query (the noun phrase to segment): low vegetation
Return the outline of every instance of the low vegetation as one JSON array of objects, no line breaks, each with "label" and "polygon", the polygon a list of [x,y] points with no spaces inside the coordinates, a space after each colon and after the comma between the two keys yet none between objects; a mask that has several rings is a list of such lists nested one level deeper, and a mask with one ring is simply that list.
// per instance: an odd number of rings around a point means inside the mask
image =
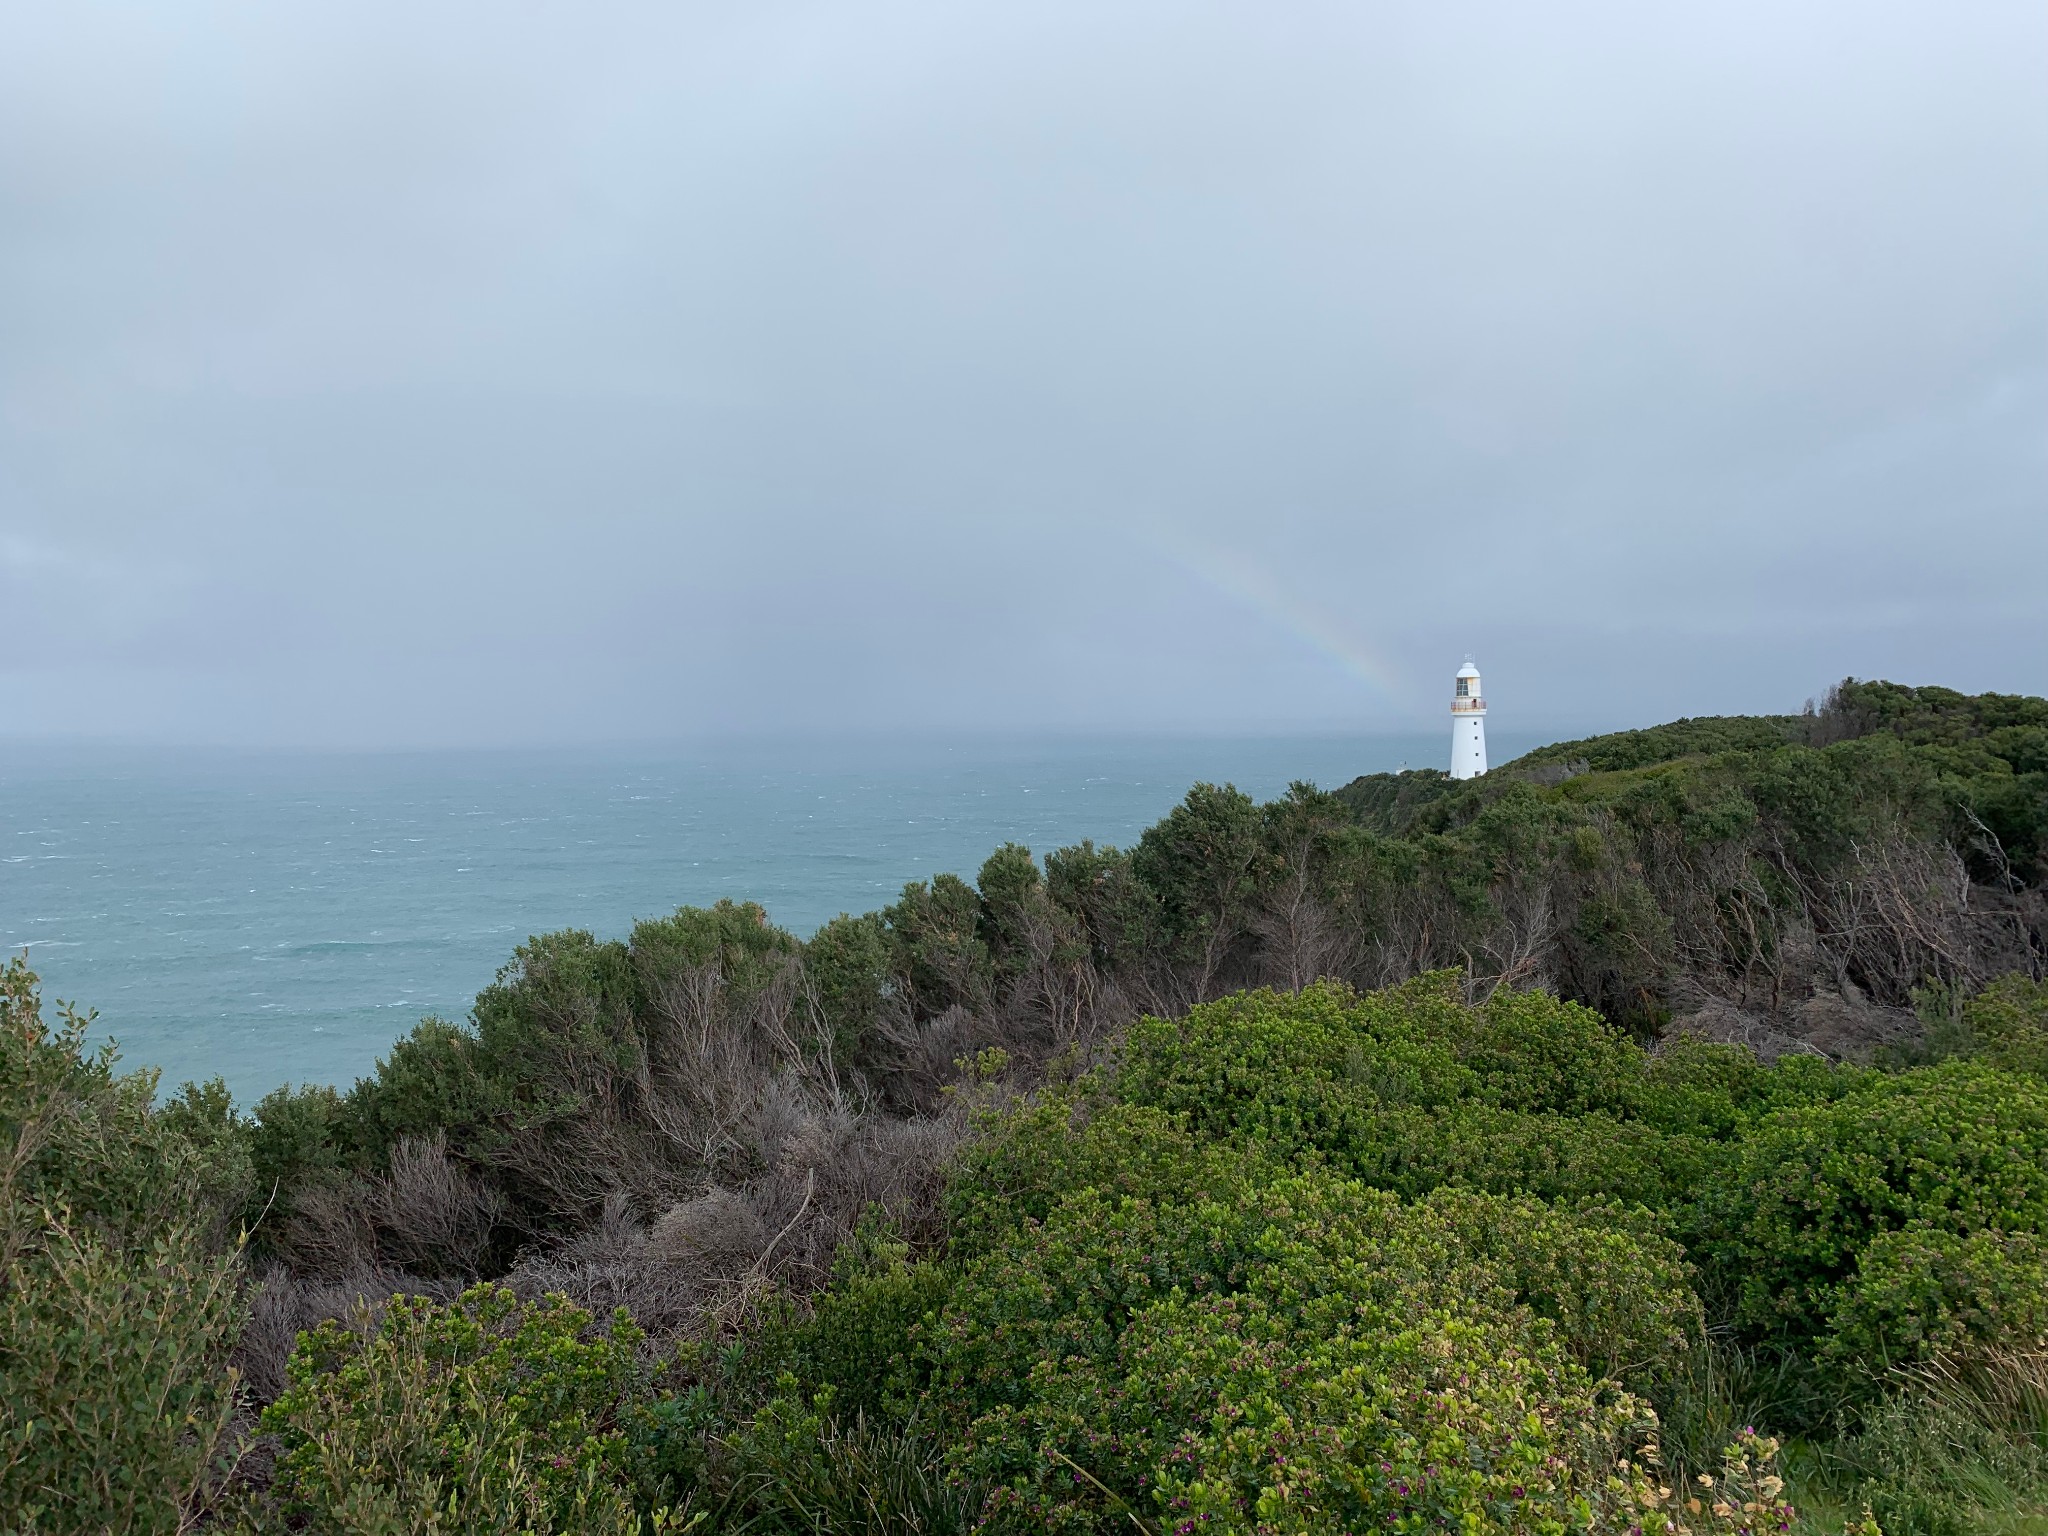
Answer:
[{"label": "low vegetation", "polygon": [[747,904],[684,910],[612,942],[567,932],[527,943],[461,1024],[426,1021],[352,1090],[283,1089],[242,1115],[216,1086],[160,1101],[154,1081],[84,1052],[81,1019],[49,1021],[19,962],[1,987],[0,1529],[39,1530],[934,1532],[1777,1531],[2048,1532],[2048,701],[1847,683],[1807,716],[1679,724],[1547,749],[1475,782],[1404,773],[1260,804],[1204,785],[1131,849],[998,850],[973,884],[945,875],[799,942]]}]

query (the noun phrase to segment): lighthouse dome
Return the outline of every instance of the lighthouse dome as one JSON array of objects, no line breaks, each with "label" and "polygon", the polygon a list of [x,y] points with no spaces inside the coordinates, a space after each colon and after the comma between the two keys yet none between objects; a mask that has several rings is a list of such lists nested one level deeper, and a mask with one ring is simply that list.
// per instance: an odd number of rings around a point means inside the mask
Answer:
[{"label": "lighthouse dome", "polygon": [[1479,677],[1480,673],[1475,664],[1469,660],[1463,664],[1455,675],[1461,678]]}]

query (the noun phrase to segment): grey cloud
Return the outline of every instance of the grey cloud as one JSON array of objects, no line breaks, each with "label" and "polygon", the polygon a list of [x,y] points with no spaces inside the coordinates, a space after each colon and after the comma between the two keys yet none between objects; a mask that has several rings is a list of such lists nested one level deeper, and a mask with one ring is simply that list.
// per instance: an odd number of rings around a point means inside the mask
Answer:
[{"label": "grey cloud", "polygon": [[1574,729],[1719,709],[1785,708],[1844,672],[2047,692],[2048,106],[2035,78],[2048,21],[2035,5],[1921,6],[753,5],[44,7],[0,2],[0,673],[8,730],[394,744],[804,729],[1403,727],[1438,712],[1446,667],[1476,649],[1498,704],[1532,728]]}]

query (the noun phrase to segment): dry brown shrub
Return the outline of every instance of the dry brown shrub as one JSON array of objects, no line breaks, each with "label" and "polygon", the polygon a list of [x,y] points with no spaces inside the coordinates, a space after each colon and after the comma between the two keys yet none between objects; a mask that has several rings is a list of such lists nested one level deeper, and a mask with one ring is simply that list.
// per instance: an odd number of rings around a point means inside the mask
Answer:
[{"label": "dry brown shrub", "polygon": [[475,1276],[484,1272],[493,1235],[508,1209],[503,1195],[450,1158],[439,1130],[430,1139],[403,1138],[391,1150],[388,1173],[363,1185],[361,1200],[373,1228],[379,1259],[400,1267]]},{"label": "dry brown shrub", "polygon": [[280,1263],[265,1268],[252,1282],[247,1293],[247,1319],[233,1357],[254,1403],[267,1403],[285,1388],[285,1368],[300,1334],[330,1319],[345,1319],[358,1315],[366,1305],[373,1310],[395,1294],[419,1294],[447,1300],[457,1293],[460,1284],[363,1262],[345,1271],[315,1278]]},{"label": "dry brown shrub", "polygon": [[359,1187],[349,1182],[311,1184],[296,1192],[292,1213],[272,1223],[266,1233],[269,1248],[284,1264],[297,1273],[312,1276],[340,1276],[376,1267],[375,1228],[362,1204]]},{"label": "dry brown shrub", "polygon": [[740,1191],[714,1187],[692,1200],[674,1206],[655,1221],[648,1235],[648,1250],[658,1261],[701,1266],[708,1272],[751,1265],[765,1247],[771,1234],[754,1200]]},{"label": "dry brown shrub", "polygon": [[665,1205],[643,1226],[623,1192],[608,1200],[597,1223],[572,1238],[535,1245],[522,1255],[507,1281],[523,1295],[560,1291],[599,1314],[624,1305],[659,1346],[679,1336],[720,1336],[744,1325],[772,1292],[805,1294],[827,1281],[834,1253],[871,1207],[880,1210],[915,1243],[928,1247],[941,1236],[940,1204],[945,1168],[966,1133],[966,1108],[950,1099],[934,1114],[899,1117],[857,1109],[835,1093],[784,1077],[764,1091],[738,1142],[757,1173],[735,1184],[713,1184]]},{"label": "dry brown shrub", "polygon": [[522,1255],[505,1282],[529,1300],[548,1293],[563,1293],[599,1317],[624,1306],[650,1336],[650,1347],[658,1349],[674,1337],[695,1332],[704,1304],[703,1276],[690,1265],[674,1262],[654,1247],[645,1228],[634,1219],[627,1196],[617,1194],[607,1200],[598,1223],[583,1233],[559,1243],[537,1246]]}]

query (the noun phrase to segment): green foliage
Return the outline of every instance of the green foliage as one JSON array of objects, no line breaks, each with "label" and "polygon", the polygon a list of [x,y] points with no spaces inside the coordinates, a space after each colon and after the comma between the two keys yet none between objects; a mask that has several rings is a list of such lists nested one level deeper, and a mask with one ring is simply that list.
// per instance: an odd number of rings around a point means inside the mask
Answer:
[{"label": "green foliage", "polygon": [[1995,693],[1971,696],[1936,687],[1911,688],[1889,683],[1847,680],[1835,689],[1815,726],[1816,739],[1831,740],[1882,734],[1907,744],[1940,775],[1948,802],[1967,818],[1971,834],[1961,839],[1984,875],[2038,882],[2048,870],[2048,700]]},{"label": "green foliage", "polygon": [[880,915],[871,913],[856,917],[842,914],[822,926],[803,947],[804,970],[822,1014],[836,1060],[852,1064],[860,1061],[892,983],[890,934]]},{"label": "green foliage", "polygon": [[111,1048],[90,1056],[81,1045],[89,1020],[65,1009],[54,1029],[43,1021],[34,976],[16,959],[0,970],[0,1518],[10,1527],[49,1533],[180,1531],[201,1501],[236,1391],[225,1358],[239,1322],[239,1251],[225,1235],[226,1213],[240,1204],[245,1173],[218,1090],[194,1089],[162,1113],[153,1108],[154,1075],[117,1073]]},{"label": "green foliage", "polygon": [[[863,1237],[809,1317],[791,1316],[760,1343],[788,1380],[767,1391],[769,1424],[923,1432],[944,1445],[953,1478],[987,1490],[987,1530],[1217,1529],[1330,1531],[1461,1522],[1470,1530],[1746,1525],[1785,1519],[1774,1474],[1753,1452],[1758,1418],[1823,1430],[1843,1402],[1879,1426],[1908,1371],[2018,1349],[2048,1326],[2043,1102],[2037,1081],[1970,1062],[1889,1075],[1681,1040],[1653,1057],[1585,1010],[1539,994],[1500,994],[1473,1008],[1442,974],[1362,997],[1336,985],[1226,997],[1173,1021],[1141,1020],[1106,1066],[986,1117],[950,1181],[946,1256],[919,1261],[883,1233]],[[1901,1483],[1864,1480],[1815,1492],[1859,1530],[1865,1500],[1912,1526]],[[1651,1402],[1670,1409],[1678,1492],[1658,1492]]]},{"label": "green foliage", "polygon": [[480,1285],[445,1307],[422,1298],[394,1297],[377,1317],[363,1312],[350,1323],[330,1322],[303,1336],[289,1366],[289,1388],[263,1415],[263,1426],[282,1441],[274,1484],[262,1503],[243,1515],[251,1524],[288,1520],[296,1530],[341,1533],[436,1531],[454,1533],[634,1532],[644,1528],[631,1500],[634,1448],[630,1429],[648,1382],[636,1355],[642,1337],[623,1313],[604,1331],[593,1330],[589,1314],[558,1296],[523,1305],[506,1289]]},{"label": "green foliage", "polygon": [[[1697,1253],[1739,1322],[1758,1334],[1806,1342],[1824,1337],[1838,1308],[1860,1338],[1893,1340],[1917,1354],[1917,1339],[1947,1337],[1954,1329],[1938,1291],[1923,1293],[1937,1313],[1908,1322],[1898,1310],[1914,1293],[1911,1277],[1938,1250],[1915,1250],[1896,1239],[1875,1251],[1872,1271],[1858,1282],[1858,1265],[1880,1235],[1910,1231],[1966,1240],[1980,1234],[2039,1235],[2048,1212],[2048,1085],[1973,1064],[1952,1063],[1891,1078],[1872,1077],[1853,1093],[1832,1103],[1773,1111],[1744,1136],[1724,1178],[1707,1181],[1696,1200]],[[1982,1247],[1967,1250],[1987,1267],[2002,1263]]]},{"label": "green foliage", "polygon": [[[1722,1449],[1755,1425],[1829,1424],[1826,1404],[1807,1363],[1783,1349],[1745,1344],[1717,1328],[1701,1346],[1692,1349],[1651,1392],[1659,1418],[1659,1453],[1672,1478],[1683,1487],[1701,1471],[1711,1472]],[[1793,1499],[1808,1518],[1811,1488]]]},{"label": "green foliage", "polygon": [[1639,1389],[1655,1387],[1681,1366],[1702,1337],[1702,1314],[1682,1248],[1669,1237],[1652,1211],[1610,1202],[1555,1203],[1529,1198],[1505,1198],[1464,1189],[1440,1188],[1418,1206],[1432,1222],[1440,1221],[1462,1252],[1493,1271],[1523,1306],[1551,1325],[1564,1348],[1595,1378],[1614,1378]]},{"label": "green foliage", "polygon": [[295,1089],[287,1085],[272,1091],[257,1104],[244,1134],[251,1165],[250,1223],[281,1224],[296,1214],[308,1195],[339,1182],[345,1171],[352,1141],[346,1131],[342,1096],[326,1085],[308,1085]]},{"label": "green foliage", "polygon": [[1045,928],[1050,910],[1045,897],[1043,877],[1028,848],[1013,842],[1004,844],[984,862],[977,878],[980,906],[980,933],[998,976],[1017,975],[1029,960],[1033,927]]},{"label": "green foliage", "polygon": [[1913,687],[1885,682],[1846,679],[1831,692],[1823,716],[1836,736],[1857,736],[1883,732],[1917,745],[1970,746],[1981,740],[2017,736],[2031,741],[2033,731],[2048,730],[2048,701],[2031,697],[1990,693],[1972,696],[1941,687]]},{"label": "green foliage", "polygon": [[876,1233],[862,1239],[812,1313],[771,1330],[762,1347],[789,1372],[760,1421],[770,1425],[916,1423],[946,1446],[956,1486],[986,1486],[986,1530],[1098,1530],[1121,1526],[1332,1531],[1459,1522],[1471,1530],[1628,1529],[1647,1518],[1691,1519],[1625,1465],[1653,1434],[1648,1406],[1614,1381],[1657,1391],[1699,1348],[1703,1321],[1685,1258],[1659,1214],[1622,1201],[1556,1202],[1435,1179],[1427,1192],[1372,1188],[1342,1171],[1386,1139],[1380,1122],[1413,1113],[1433,1122],[1437,1141],[1460,1144],[1445,1114],[1574,1126],[1569,1107],[1605,1106],[1608,1127],[1662,1135],[1633,1114],[1665,1093],[1720,1093],[1727,1124],[1765,1095],[1709,1049],[1687,1058],[1668,1091],[1644,1053],[1590,1015],[1551,999],[1503,996],[1477,1010],[1462,1005],[1447,977],[1365,997],[1331,986],[1230,998],[1132,1029],[1116,1064],[987,1118],[950,1183],[948,1257],[920,1262]]},{"label": "green foliage", "polygon": [[981,936],[981,900],[975,888],[951,873],[907,884],[899,901],[882,914],[892,936],[895,975],[906,996],[920,1013],[933,1016],[955,1006],[970,1007],[985,1000],[992,973],[987,944]]},{"label": "green foliage", "polygon": [[774,980],[785,961],[801,947],[791,935],[769,922],[765,910],[755,903],[723,900],[708,908],[684,907],[668,918],[642,921],[634,926],[628,949],[643,990],[637,1004],[641,1012],[678,976],[699,968],[715,967],[722,985],[747,998],[758,994]]},{"label": "green foliage", "polygon": [[[278,1129],[310,1179],[319,1182],[342,1167],[379,1167],[400,1138],[445,1135],[464,1145],[483,1142],[494,1111],[504,1108],[520,1071],[504,1069],[519,1059],[501,1040],[486,1048],[476,1033],[430,1015],[395,1045],[371,1078],[341,1100],[329,1089],[308,1087],[292,1100],[277,1103]],[[267,1121],[268,1098],[257,1110],[259,1125]],[[502,996],[493,1017],[506,1013]]]},{"label": "green foliage", "polygon": [[[474,1076],[457,1076],[466,1098],[490,1104],[492,1120],[473,1132],[482,1148],[511,1139],[545,1138],[562,1122],[575,1119],[587,1096],[634,1072],[639,1060],[639,1034],[633,1023],[633,1004],[647,983],[627,945],[614,941],[599,942],[586,932],[566,931],[529,940],[475,1002]],[[376,1099],[385,1099],[393,1074],[379,1071]]]},{"label": "green foliage", "polygon": [[1591,1011],[1539,992],[1497,991],[1475,1015],[1476,1024],[1460,1052],[1462,1063],[1479,1076],[1485,1099],[1503,1108],[1530,1113],[1582,1114],[1604,1112],[1627,1116],[1638,1108],[1648,1065],[1644,1054]]},{"label": "green foliage", "polygon": [[[391,1166],[392,1152],[407,1142],[442,1147],[498,1227],[488,1246],[504,1254],[520,1236],[576,1228],[636,1167],[688,1181],[706,1174],[648,1108],[648,1083],[663,1069],[688,1076],[666,1057],[684,1020],[692,1037],[713,1026],[743,1030],[772,993],[773,1007],[802,1012],[795,1047],[816,1056],[858,1044],[888,986],[887,962],[872,954],[879,921],[850,919],[818,944],[822,986],[807,993],[796,984],[803,946],[752,903],[723,902],[636,924],[628,942],[600,941],[587,932],[567,931],[530,939],[478,998],[465,1025],[426,1018],[345,1095],[323,1087],[278,1090],[261,1101],[243,1132],[254,1167],[251,1213],[264,1217],[263,1238],[273,1240],[309,1208],[337,1208]],[[467,1255],[418,1256],[426,1272],[458,1272],[469,1264]]]},{"label": "green foliage", "polygon": [[783,1377],[780,1391],[725,1448],[730,1460],[727,1529],[770,1536],[964,1536],[975,1529],[984,1494],[974,1483],[948,1476],[942,1452],[916,1421],[896,1422],[870,1418],[865,1411],[836,1412],[835,1393],[827,1387],[806,1399],[798,1394],[794,1377]]},{"label": "green foliage", "polygon": [[241,1319],[234,1258],[212,1254],[189,1220],[117,1247],[74,1227],[75,1212],[48,1211],[34,1237],[35,1251],[12,1268],[0,1309],[0,1508],[15,1511],[27,1529],[45,1532],[176,1531],[205,1496],[234,1402],[235,1380],[225,1363]]},{"label": "green foliage", "polygon": [[[1954,849],[1977,879],[2002,895],[2039,882],[2048,870],[2048,767],[2043,767],[2048,701],[1847,682],[1823,710],[1808,718],[1696,720],[1543,748],[1478,780],[1456,783],[1435,774],[1372,775],[1337,792],[1362,826],[1428,856],[1407,865],[1393,887],[1398,899],[1426,904],[1446,959],[1477,946],[1539,888],[1563,925],[1546,970],[1566,993],[1645,1033],[1660,1023],[1683,979],[1746,991],[1765,979],[1776,1007],[1804,925],[1829,930],[1835,896],[1901,847]],[[1846,978],[1882,1001],[1902,1005],[1911,986],[1986,974],[1938,947],[1921,945],[1906,922],[1884,936],[1904,940],[1902,955],[1832,934],[1846,952]],[[1991,967],[2041,963],[2048,940],[2037,915],[2004,929],[2012,948]],[[1469,921],[1448,925],[1453,902]]]},{"label": "green foliage", "polygon": [[1149,1105],[1101,1100],[1089,1090],[1097,1085],[1085,1080],[1073,1090],[1051,1091],[982,1123],[982,1133],[963,1150],[946,1193],[950,1252],[963,1257],[979,1256],[1027,1222],[1043,1222],[1063,1195],[1086,1187],[1112,1195],[1152,1199],[1227,1199],[1264,1174],[1283,1172],[1287,1164],[1269,1157],[1264,1148],[1197,1135],[1185,1117]]},{"label": "green foliage", "polygon": [[1180,963],[1194,965],[1206,976],[1219,967],[1236,932],[1232,921],[1242,913],[1244,898],[1257,888],[1274,859],[1263,835],[1258,804],[1233,787],[1199,784],[1160,822],[1145,831],[1131,858],[1132,875],[1150,891],[1157,904],[1159,940]]},{"label": "green foliage", "polygon": [[1044,862],[1048,899],[1074,922],[1095,964],[1111,971],[1136,967],[1148,953],[1157,927],[1157,898],[1134,871],[1131,854],[1087,842],[1049,854]]},{"label": "green foliage", "polygon": [[1998,979],[1963,1005],[1962,1013],[1965,1041],[1962,1052],[2004,1070],[2048,1078],[2048,982],[2034,982],[2021,975],[2011,975]]},{"label": "green foliage", "polygon": [[835,1257],[831,1285],[804,1308],[788,1302],[769,1310],[750,1345],[725,1369],[721,1385],[761,1391],[780,1374],[830,1389],[832,1413],[839,1418],[867,1415],[879,1420],[911,1410],[915,1384],[908,1373],[906,1340],[944,1305],[952,1278],[944,1266],[911,1261],[911,1248],[871,1209]]},{"label": "green foliage", "polygon": [[[500,1255],[524,1235],[575,1230],[616,1190],[745,1175],[690,1165],[646,1085],[698,1080],[663,1044],[704,1010],[751,1032],[764,1019],[850,1094],[894,1107],[929,1102],[932,1063],[902,1042],[955,1009],[996,1030],[1027,1071],[1079,1035],[1098,1037],[1144,1002],[1167,1011],[1247,987],[1444,972],[1475,994],[1540,981],[1620,1028],[1542,1015],[1539,1028],[1581,1031],[1580,1048],[1524,1052],[1505,1016],[1500,1050],[1447,1035],[1341,1041],[1375,1091],[1363,1097],[1321,1072],[1294,1103],[1261,1102],[1265,1137],[1306,1137],[1370,1181],[1415,1194],[1446,1181],[1557,1195],[1673,1200],[1704,1168],[1699,1142],[1725,1142],[1747,1108],[1720,1090],[1660,1093],[1657,1073],[1616,1045],[1653,1036],[1703,991],[1780,1017],[1819,987],[1901,1007],[1931,985],[1965,999],[1996,969],[2040,964],[2048,945],[2035,896],[2048,836],[2048,702],[1847,682],[1811,717],[1695,720],[1547,748],[1473,782],[1429,772],[1371,777],[1330,795],[1301,784],[1264,807],[1229,786],[1198,785],[1132,848],[996,849],[972,883],[950,872],[910,884],[886,910],[838,918],[801,945],[750,904],[723,903],[640,924],[625,943],[569,931],[529,940],[461,1025],[428,1020],[337,1104],[287,1096],[257,1109],[254,1210],[289,1225],[303,1201],[384,1171],[401,1141],[439,1139],[466,1175],[489,1185]],[[1994,990],[1979,1005],[1997,1065],[2038,1072],[2040,1027],[2008,1029]],[[1994,894],[1948,911],[1929,881],[1952,850]],[[1188,1085],[1200,1134],[1240,1112]],[[1461,1133],[1437,1138],[1429,1124],[1448,1107]],[[1792,1092],[1797,1074],[1769,1074],[1769,1093]],[[1332,1141],[1319,1115],[1353,1127]]]},{"label": "green foliage", "polygon": [[1129,1508],[1184,1528],[1335,1533],[1366,1529],[1625,1530],[1635,1519],[1614,1471],[1642,1425],[1629,1401],[1604,1402],[1553,1350],[1531,1350],[1509,1329],[1457,1314],[1357,1320],[1352,1328],[1305,1329],[1261,1296],[1165,1300],[1132,1321],[1110,1362],[1050,1361],[1033,1374],[1033,1401],[977,1424],[967,1463],[1005,1479],[988,1506],[991,1530],[1091,1530]]},{"label": "green foliage", "polygon": [[156,1125],[181,1140],[190,1153],[187,1174],[199,1209],[212,1215],[214,1239],[223,1245],[236,1241],[243,1226],[254,1223],[246,1213],[257,1183],[245,1120],[237,1114],[232,1097],[223,1080],[215,1078],[203,1084],[185,1084],[177,1094],[155,1108]]},{"label": "green foliage", "polygon": [[1611,772],[1645,768],[1688,757],[1772,750],[1799,739],[1801,731],[1797,716],[1689,718],[1654,727],[1550,745],[1525,755],[1508,766],[1518,770],[1550,764],[1583,765],[1580,771]]},{"label": "green foliage", "polygon": [[2048,1246],[2037,1233],[1981,1230],[1964,1235],[1921,1226],[1879,1233],[1862,1246],[1854,1275],[1832,1293],[1827,1331],[1815,1355],[1821,1362],[1854,1379],[1868,1379],[1899,1365],[1982,1356],[1986,1351],[2030,1344],[2048,1338]]},{"label": "green foliage", "polygon": [[1648,1424],[1640,1402],[1598,1387],[1582,1361],[1660,1360],[1684,1351],[1698,1315],[1673,1247],[1612,1227],[1616,1212],[1573,1214],[1461,1191],[1415,1205],[1318,1172],[1248,1185],[1227,1200],[1178,1203],[1077,1191],[963,1269],[944,1312],[916,1330],[928,1412],[942,1404],[958,1437],[955,1465],[995,1488],[986,1516],[995,1530],[1093,1530],[1124,1512],[1227,1529],[1342,1530],[1471,1521],[1481,1530],[1538,1529],[1549,1518],[1623,1530],[1632,1518],[1609,1480]]},{"label": "green foliage", "polygon": [[1818,1503],[1831,1500],[1846,1510],[1869,1509],[1888,1536],[1972,1536],[1981,1532],[2033,1533],[2048,1525],[2048,1352],[1997,1352],[1935,1363],[1898,1376],[1894,1391],[1867,1413],[1853,1432],[1818,1450],[1804,1478]]},{"label": "green foliage", "polygon": [[[1339,986],[1318,984],[1283,1002],[1273,994],[1246,994],[1193,1010],[1182,1021],[1141,1020],[1128,1034],[1116,1086],[1118,1099],[1183,1117],[1191,1135],[1245,1138],[1265,1152],[1292,1157],[1310,1150],[1376,1185],[1414,1197],[1446,1183],[1549,1196],[1666,1201],[1695,1174],[1709,1153],[1703,1139],[1656,1122],[1707,1114],[1697,1091],[1665,1087],[1647,1055],[1588,1011],[1543,994],[1498,993],[1477,1011],[1458,1003],[1454,978],[1438,974],[1362,999]],[[1725,1130],[1739,1113],[1725,1094],[1714,1117]]]},{"label": "green foliage", "polygon": [[1415,826],[1421,813],[1436,802],[1457,795],[1462,785],[1442,770],[1424,769],[1364,775],[1336,791],[1336,797],[1349,808],[1360,824],[1383,836],[1402,835]]}]

